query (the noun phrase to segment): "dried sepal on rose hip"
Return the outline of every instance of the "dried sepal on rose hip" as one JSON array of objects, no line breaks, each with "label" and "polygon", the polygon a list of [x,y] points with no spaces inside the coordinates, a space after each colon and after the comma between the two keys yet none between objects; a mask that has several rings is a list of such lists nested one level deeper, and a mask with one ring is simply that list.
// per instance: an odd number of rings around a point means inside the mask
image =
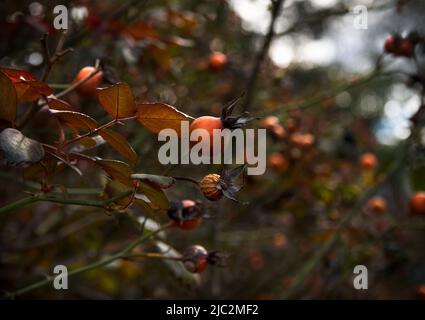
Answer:
[{"label": "dried sepal on rose hip", "polygon": [[169,217],[172,221],[174,227],[179,228],[185,230],[190,230],[194,229],[200,225],[202,221],[203,213],[203,207],[201,201],[195,201],[187,199],[184,200],[171,202],[167,213]]},{"label": "dried sepal on rose hip", "polygon": [[224,128],[230,129],[230,130],[238,128],[242,128],[249,122],[255,119],[256,118],[250,117],[248,112],[244,112],[243,115],[233,116],[232,114],[237,104],[244,95],[244,92],[242,95],[237,98],[233,100],[223,107],[221,116],[220,118]]},{"label": "dried sepal on rose hip", "polygon": [[208,265],[212,265],[222,267],[226,266],[227,255],[221,253],[217,251],[213,251],[209,252],[203,247],[199,245],[192,245],[186,249],[182,257],[182,261],[185,267],[189,272],[196,273],[200,273],[204,271]]},{"label": "dried sepal on rose hip", "polygon": [[228,198],[234,201],[239,202],[235,197],[237,192],[241,191],[243,184],[238,183],[239,178],[241,175],[241,173],[244,178],[245,169],[244,165],[235,168],[223,171],[222,175],[216,174],[208,174],[198,183],[201,191],[206,198],[212,201],[216,201],[222,198],[223,195]]}]

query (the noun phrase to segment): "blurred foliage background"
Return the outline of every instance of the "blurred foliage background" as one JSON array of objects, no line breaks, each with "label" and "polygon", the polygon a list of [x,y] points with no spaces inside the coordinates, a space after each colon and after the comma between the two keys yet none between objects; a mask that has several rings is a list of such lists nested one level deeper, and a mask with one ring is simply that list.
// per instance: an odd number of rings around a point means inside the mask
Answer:
[{"label": "blurred foliage background", "polygon": [[[167,103],[194,117],[205,115],[219,116],[223,105],[246,91],[249,101],[241,100],[239,113],[248,102],[251,115],[258,117],[277,116],[280,132],[268,131],[268,168],[264,175],[247,177],[244,188],[238,196],[246,205],[225,199],[215,202],[206,201],[195,185],[179,182],[165,192],[170,200],[193,199],[203,201],[207,216],[200,227],[192,231],[168,230],[163,241],[179,252],[193,244],[228,253],[226,268],[210,267],[195,280],[178,272],[174,262],[146,259],[138,261],[119,260],[107,266],[70,278],[68,291],[57,291],[48,286],[25,294],[23,298],[87,299],[182,298],[247,298],[252,299],[305,298],[342,298],[351,299],[416,298],[425,296],[424,218],[409,215],[409,197],[416,191],[425,190],[425,168],[423,164],[423,134],[420,122],[414,127],[410,119],[423,105],[424,45],[418,44],[414,58],[384,54],[384,40],[390,34],[424,33],[424,1],[390,1],[286,0],[275,21],[274,35],[264,57],[259,57],[271,22],[271,0],[96,1],[7,1],[0,2],[0,65],[28,70],[40,77],[44,64],[39,38],[48,31],[52,49],[60,34],[52,26],[54,5],[63,4],[68,8],[70,28],[64,45],[75,49],[53,67],[46,81],[56,92],[71,83],[80,69],[101,59],[105,70],[104,85],[121,81],[130,84],[138,101],[158,101]],[[133,205],[127,212],[106,212],[100,209],[42,202],[0,217],[0,289],[11,292],[41,279],[58,264],[67,265],[69,269],[85,265],[121,248],[138,234],[127,215],[138,218],[145,214],[142,208]],[[125,135],[140,157],[134,172],[162,174],[165,168],[157,160],[158,138],[135,122],[116,129]],[[105,183],[104,172],[79,162],[83,177],[68,169],[56,173],[50,183],[86,193],[80,197],[99,196]],[[3,166],[1,172],[1,204],[5,205],[39,189],[38,183],[22,179],[22,168]],[[42,109],[23,130],[27,136],[49,144],[58,138],[58,127]],[[64,98],[73,106],[104,124],[107,119],[96,98],[73,92]],[[220,166],[180,165],[171,174],[199,179],[207,173],[219,172]],[[368,266],[369,290],[353,289],[353,267],[360,264]],[[354,29],[352,9],[360,3],[368,7],[368,29]],[[374,153],[379,163],[371,169],[363,168],[358,158],[366,152]],[[122,160],[110,147],[99,146],[90,155]],[[222,52],[228,60],[222,67],[212,68],[210,59],[213,52]],[[369,209],[367,202],[372,195],[384,199],[384,209]],[[157,244],[145,243],[142,248],[148,251],[162,250]],[[163,214],[154,218],[163,224],[168,218]],[[18,112],[23,113],[26,107],[22,103]],[[252,127],[262,126],[260,119]]]}]

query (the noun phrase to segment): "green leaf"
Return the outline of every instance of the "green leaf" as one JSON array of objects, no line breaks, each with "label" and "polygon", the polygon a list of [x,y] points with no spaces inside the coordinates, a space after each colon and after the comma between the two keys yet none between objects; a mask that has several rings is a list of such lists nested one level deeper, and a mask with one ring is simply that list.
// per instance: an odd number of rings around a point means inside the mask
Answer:
[{"label": "green leaf", "polygon": [[151,204],[155,207],[159,209],[165,209],[165,210],[169,208],[169,201],[162,189],[156,186],[152,185],[148,183],[141,182],[139,186],[139,190],[138,190],[141,194],[136,194],[136,198],[140,199],[142,195],[146,196],[151,202]]},{"label": "green leaf", "polygon": [[[106,199],[117,197],[122,194],[123,194],[132,190],[133,189],[129,187],[116,180],[112,180],[108,181],[104,189],[103,196]],[[132,196],[130,195],[115,201],[114,200],[114,204],[121,206],[126,206],[130,203]]]},{"label": "green leaf", "polygon": [[114,160],[110,160],[103,159],[99,160],[95,160],[97,161],[95,163],[99,165],[104,171],[108,173],[111,178],[120,182],[130,187],[131,187],[135,184],[134,183],[130,178],[132,171],[129,165],[126,163],[120,161]]},{"label": "green leaf", "polygon": [[171,177],[166,176],[162,176],[147,174],[132,174],[130,179],[134,179],[143,181],[148,182],[162,189],[166,189],[170,187],[175,183],[175,179]]}]

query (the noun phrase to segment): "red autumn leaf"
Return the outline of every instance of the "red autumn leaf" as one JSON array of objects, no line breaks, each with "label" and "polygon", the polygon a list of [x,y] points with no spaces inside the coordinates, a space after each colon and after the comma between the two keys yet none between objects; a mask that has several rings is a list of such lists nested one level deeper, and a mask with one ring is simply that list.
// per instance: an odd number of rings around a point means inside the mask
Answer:
[{"label": "red autumn leaf", "polygon": [[127,84],[123,83],[118,83],[109,87],[100,89],[98,91],[98,98],[105,111],[109,113],[113,118],[117,119],[130,117],[134,115],[136,111],[136,106],[133,94],[131,88]]},{"label": "red autumn leaf", "polygon": [[193,118],[181,112],[174,107],[167,104],[161,103],[142,103],[137,106],[137,118],[140,123],[149,130],[154,133],[158,133],[164,129],[174,129],[179,135],[181,130],[181,121],[189,121],[193,119]]},{"label": "red autumn leaf", "polygon": [[49,108],[54,110],[69,111],[74,111],[73,107],[68,103],[66,101],[54,98],[48,98],[47,100]]},{"label": "red autumn leaf", "polygon": [[17,106],[17,95],[14,87],[12,82],[7,75],[0,71],[0,90],[1,94],[0,99],[0,118],[8,121],[14,124],[16,120]]},{"label": "red autumn leaf", "polygon": [[65,111],[51,110],[52,114],[58,119],[61,124],[66,126],[78,132],[81,129],[87,131],[91,131],[97,128],[99,125],[96,120],[82,113],[77,112],[73,111]]},{"label": "red autumn leaf", "polygon": [[48,96],[53,93],[52,89],[46,84],[36,79],[34,75],[28,71],[9,68],[0,68],[0,70],[6,74],[11,80],[14,85],[17,94],[18,100],[27,102],[34,101],[38,99],[43,96]]}]

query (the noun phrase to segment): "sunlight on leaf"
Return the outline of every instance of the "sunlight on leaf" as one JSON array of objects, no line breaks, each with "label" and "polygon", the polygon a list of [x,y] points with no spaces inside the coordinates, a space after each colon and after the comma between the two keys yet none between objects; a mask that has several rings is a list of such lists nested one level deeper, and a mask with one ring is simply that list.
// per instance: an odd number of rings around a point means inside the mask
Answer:
[{"label": "sunlight on leaf", "polygon": [[179,135],[181,130],[181,121],[189,121],[193,119],[193,118],[181,112],[174,107],[163,103],[142,103],[137,106],[137,118],[140,123],[149,130],[154,133],[159,133],[161,130],[169,128],[170,129],[174,129]]},{"label": "sunlight on leaf", "polygon": [[130,117],[134,115],[136,111],[136,107],[133,93],[131,89],[128,84],[122,83],[118,83],[109,87],[100,89],[98,91],[98,97],[99,101],[105,110],[107,112],[115,119]]}]

